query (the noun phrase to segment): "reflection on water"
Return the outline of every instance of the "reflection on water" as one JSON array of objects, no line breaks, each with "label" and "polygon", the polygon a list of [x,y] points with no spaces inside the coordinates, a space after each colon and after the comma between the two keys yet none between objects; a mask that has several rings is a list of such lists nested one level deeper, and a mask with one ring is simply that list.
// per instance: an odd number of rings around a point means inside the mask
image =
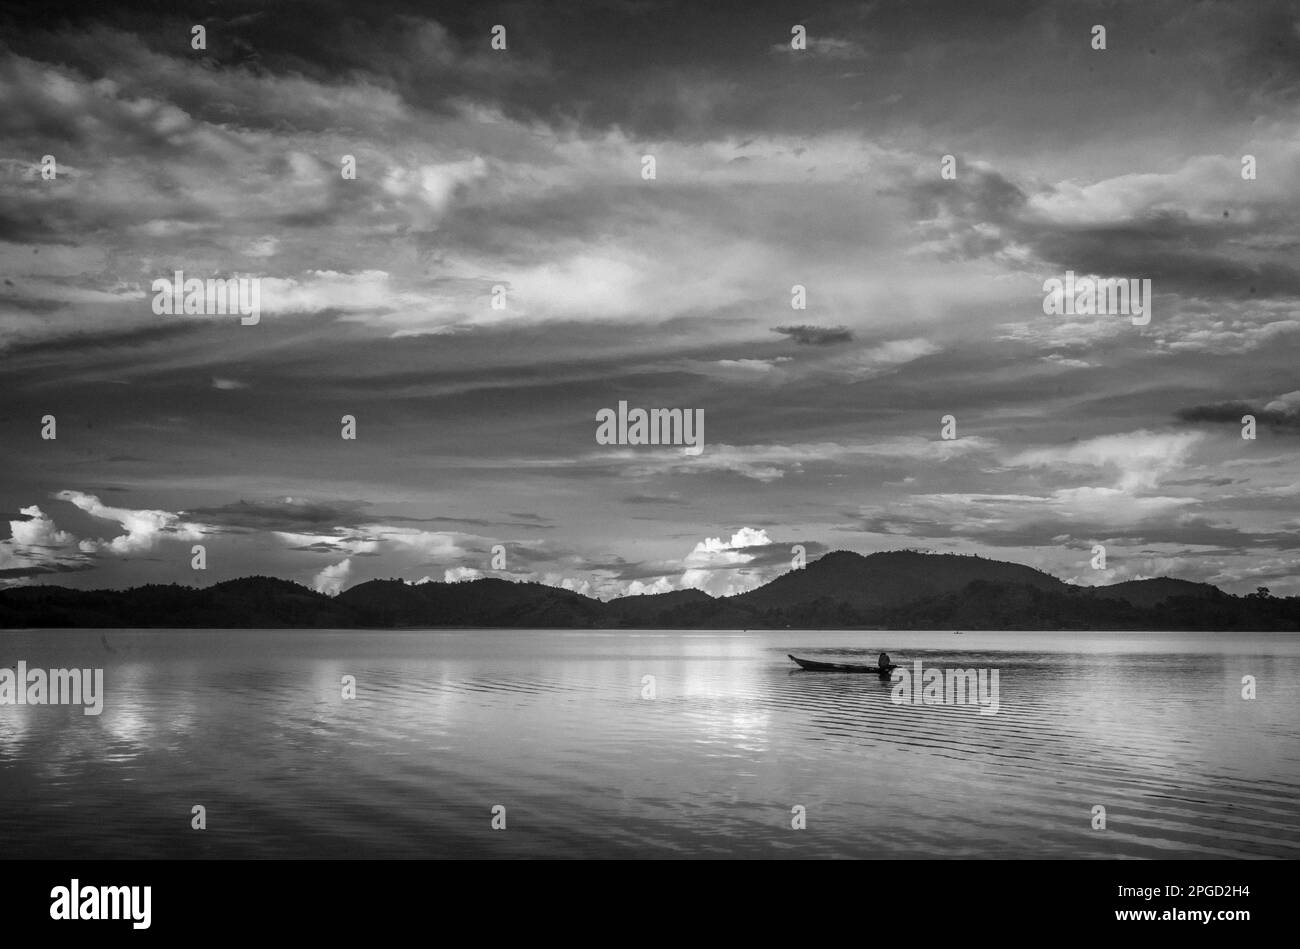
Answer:
[{"label": "reflection on water", "polygon": [[[473,631],[469,632],[115,631],[34,631],[0,634],[0,666],[105,668],[105,709],[97,718],[65,706],[0,706],[0,839],[8,857],[452,857],[582,856],[905,857],[1300,857],[1300,637],[1281,635],[950,633]],[[983,717],[972,707],[895,705],[889,684],[871,676],[795,672],[785,653],[871,662],[883,647],[899,662],[1000,670],[1000,711]],[[194,804],[207,808],[207,831],[189,829]],[[491,807],[507,806],[507,830],[491,830]],[[807,830],[791,830],[791,807],[807,810]],[[1241,699],[1244,675],[1257,678],[1258,699]],[[358,680],[355,700],[340,698],[345,674]],[[1106,808],[1106,830],[1090,826],[1095,804]],[[644,676],[654,676],[655,699],[642,698]]]}]

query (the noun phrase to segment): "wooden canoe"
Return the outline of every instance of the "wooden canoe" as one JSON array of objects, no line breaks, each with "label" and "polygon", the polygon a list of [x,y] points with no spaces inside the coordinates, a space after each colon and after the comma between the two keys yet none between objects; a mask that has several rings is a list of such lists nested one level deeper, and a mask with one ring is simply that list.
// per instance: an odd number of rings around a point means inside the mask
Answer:
[{"label": "wooden canoe", "polygon": [[842,663],[833,663],[802,659],[789,654],[788,657],[806,671],[854,673],[867,673],[876,674],[882,677],[889,677],[897,665],[893,664],[883,668],[876,665],[865,665]]}]

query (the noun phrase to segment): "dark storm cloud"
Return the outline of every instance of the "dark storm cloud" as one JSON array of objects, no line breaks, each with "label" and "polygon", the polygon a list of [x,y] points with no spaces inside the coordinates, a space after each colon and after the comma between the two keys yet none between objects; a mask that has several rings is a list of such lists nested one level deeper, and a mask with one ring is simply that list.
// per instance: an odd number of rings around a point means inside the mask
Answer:
[{"label": "dark storm cloud", "polygon": [[[147,152],[157,157],[212,163],[216,159],[203,148],[229,139],[223,133],[201,137],[204,130],[192,117],[162,98],[132,100],[109,94],[109,87],[78,83],[63,68],[17,55],[0,57],[0,96],[5,108],[0,117],[0,128],[8,138],[38,140],[66,163],[69,148],[74,155],[109,148],[116,153]],[[76,175],[65,170],[62,178],[46,183],[65,213],[76,215],[80,212],[73,193],[64,183]],[[196,216],[204,210],[196,203],[189,208]],[[38,161],[39,153],[28,160]]]},{"label": "dark storm cloud", "polygon": [[1204,477],[1202,478],[1176,479],[1167,480],[1165,484],[1172,487],[1179,486],[1199,486],[1222,487],[1242,482],[1242,479],[1227,477]]},{"label": "dark storm cloud", "polygon": [[942,240],[950,252],[960,257],[982,258],[1004,248],[1010,235],[1002,231],[989,231],[989,225],[1020,232],[1027,227],[1023,222],[1028,200],[1026,192],[998,171],[981,166],[960,169],[957,180],[942,180],[932,173],[918,174],[902,188],[911,204],[915,218],[920,221],[923,235],[931,239]]},{"label": "dark storm cloud", "polygon": [[[1294,12],[1281,0],[1244,12],[1222,3],[1202,4],[1189,13],[1175,3],[1137,11],[1114,5],[1030,0],[967,4],[945,0],[863,3],[812,2],[796,9],[776,0],[700,4],[683,0],[636,3],[521,4],[507,1],[470,4],[383,0],[360,4],[337,0],[266,5],[245,0],[212,3],[194,11],[168,10],[146,0],[107,4],[77,3],[25,4],[7,14],[13,30],[20,30],[25,50],[96,74],[125,53],[109,35],[132,38],[142,55],[198,57],[208,72],[306,77],[327,84],[358,77],[391,91],[416,108],[443,115],[457,99],[489,102],[510,117],[601,129],[619,127],[635,135],[692,139],[738,130],[859,128],[864,116],[898,121],[891,109],[923,123],[969,109],[995,108],[1006,93],[1000,66],[1042,79],[1049,62],[1058,76],[1084,70],[1074,56],[1063,56],[1072,33],[1085,37],[1090,24],[1103,19],[1112,29],[1111,75],[1094,73],[1089,79],[1123,81],[1125,67],[1150,73],[1150,62],[1127,65],[1129,48],[1144,54],[1162,19],[1175,20],[1158,62],[1165,74],[1181,65],[1194,75],[1221,70],[1231,88],[1288,100],[1297,90]],[[198,83],[170,74],[152,93],[167,89],[177,105],[202,120],[218,120],[226,107],[254,125],[276,126],[254,96],[242,96],[225,106]],[[281,118],[301,129],[318,125],[320,113],[307,104]],[[196,21],[208,25],[207,53],[189,51],[189,26]],[[807,25],[810,47],[801,54],[788,50],[792,23]],[[489,29],[499,22],[509,31],[509,50],[495,53],[488,48]],[[93,32],[69,57],[67,38]],[[1061,91],[1042,80],[1033,87],[1044,96]],[[1032,117],[1014,114],[1001,119],[1009,125]],[[949,75],[935,63],[952,64]]]},{"label": "dark storm cloud", "polygon": [[0,197],[0,242],[19,244],[47,243],[72,245],[74,241],[70,236],[65,236],[63,226],[44,212],[37,216],[32,215],[23,202],[16,201],[7,196]]},{"label": "dark storm cloud", "polygon": [[1176,414],[1180,420],[1190,422],[1228,422],[1238,425],[1242,424],[1242,417],[1246,414],[1255,414],[1259,418],[1259,410],[1250,403],[1237,401],[1194,406],[1179,409]]},{"label": "dark storm cloud", "polygon": [[847,342],[853,340],[853,334],[848,328],[841,326],[789,325],[773,327],[772,331],[786,336],[799,345],[824,346]]},{"label": "dark storm cloud", "polygon": [[81,572],[94,569],[95,564],[87,562],[79,564],[53,563],[14,568],[8,568],[0,569],[0,579],[11,579],[28,578],[45,575]]},{"label": "dark storm cloud", "polygon": [[286,549],[291,551],[329,554],[333,555],[348,551],[347,544],[333,544],[322,541],[318,541],[313,543],[305,545],[292,546]]},{"label": "dark storm cloud", "polygon": [[1179,409],[1175,415],[1182,421],[1192,423],[1223,423],[1240,427],[1244,416],[1253,415],[1259,424],[1286,431],[1300,431],[1300,394],[1293,393],[1293,399],[1287,402],[1281,399],[1265,402],[1232,401],[1191,406]]},{"label": "dark storm cloud", "polygon": [[[1227,297],[1292,298],[1300,296],[1300,268],[1286,264],[1236,259],[1234,246],[1240,239],[1234,228],[1224,228],[1217,234],[1204,225],[1189,223],[1172,215],[1163,215],[1161,222],[1144,222],[1132,228],[1103,228],[1040,234],[1036,247],[1045,259],[1076,270],[1101,274],[1141,274],[1163,291],[1174,290],[1187,296]],[[1196,245],[1208,246],[1207,250],[1198,250]]]},{"label": "dark storm cloud", "polygon": [[[182,338],[197,332],[202,328],[200,324],[175,321],[131,328],[121,328],[105,331],[71,331],[66,334],[27,341],[14,341],[5,350],[6,358],[17,360],[24,357],[60,357],[72,355],[83,356],[95,353],[138,349],[149,344]],[[67,304],[60,304],[57,308],[61,308]]]},{"label": "dark storm cloud", "polygon": [[[55,53],[73,50],[69,65],[94,74],[111,71],[111,58],[133,45],[136,58],[182,56],[199,61],[208,73],[244,72],[254,75],[300,76],[325,84],[358,76],[394,89],[409,103],[438,112],[454,99],[498,100],[513,89],[520,104],[509,111],[537,115],[536,103],[545,102],[548,52],[545,42],[555,15],[538,11],[474,8],[459,4],[427,4],[412,0],[384,0],[360,5],[339,0],[285,3],[273,9],[240,0],[213,3],[198,11],[160,10],[156,4],[141,0],[104,8],[89,4],[59,4],[46,15],[18,15],[25,30],[23,49],[52,59]],[[160,73],[152,83],[146,78],[134,92],[165,94],[184,110],[202,120],[222,119],[223,106],[206,92],[203,78],[168,75],[159,61]],[[490,27],[505,22],[513,33],[508,54],[489,49]],[[270,124],[271,115],[249,99],[239,111],[256,124]],[[318,128],[320,113],[309,106],[298,113],[293,127]],[[190,49],[191,25],[202,24],[207,29],[206,51]]]},{"label": "dark storm cloud", "polygon": [[[905,74],[931,70],[925,50],[964,48],[967,56],[987,37],[1003,42],[1047,16],[1039,2],[984,2],[974,11],[966,4],[925,0],[902,3],[812,3],[796,10],[779,1],[697,3],[681,0],[635,3],[520,4],[513,2],[462,4],[383,0],[361,4],[332,0],[266,6],[243,1],[214,3],[196,11],[169,10],[143,0],[108,5],[57,3],[19,7],[10,21],[26,31],[25,47],[50,58],[68,34],[105,26],[121,35],[135,37],[145,53],[194,56],[210,71],[300,75],[322,83],[357,75],[394,90],[415,107],[437,113],[459,98],[493,102],[510,117],[582,124],[594,128],[622,127],[640,135],[694,138],[729,129],[762,129],[777,124],[804,129],[851,121],[863,89],[843,76],[857,64],[869,64],[888,91],[910,86]],[[176,104],[203,120],[219,115],[220,104],[187,85],[172,85]],[[99,69],[109,30],[103,30],[70,61],[75,68]],[[794,22],[807,25],[810,46],[802,54],[787,52]],[[198,54],[187,48],[191,23],[208,26],[208,50]],[[497,23],[508,27],[509,51],[490,51],[489,30]],[[1063,19],[1071,5],[1047,4]],[[963,95],[963,86],[946,83],[950,95]],[[310,108],[299,117],[309,127]]]},{"label": "dark storm cloud", "polygon": [[[978,168],[963,171],[956,181],[921,180],[907,189],[920,224],[921,235],[958,259],[981,259],[1001,256],[1017,246],[1032,249],[1034,256],[1048,266],[1084,273],[1135,275],[1151,279],[1156,291],[1198,297],[1241,299],[1300,298],[1300,268],[1289,262],[1300,231],[1296,228],[1294,197],[1277,206],[1272,195],[1243,193],[1250,224],[1234,222],[1231,209],[1214,216],[1194,189],[1208,173],[1198,169],[1184,172],[1182,186],[1187,192],[1185,209],[1173,210],[1156,207],[1156,201],[1168,201],[1168,189],[1181,185],[1176,176],[1162,186],[1155,182],[1114,182],[1111,188],[1100,186],[1090,206],[1073,195],[1046,190],[1031,194],[995,170]],[[1094,209],[1102,200],[1115,207],[1110,220],[1093,222],[1066,217],[1084,208]],[[1273,238],[1253,254],[1242,251],[1262,231]],[[1224,162],[1223,179],[1231,182],[1237,168]],[[1232,207],[1240,213],[1244,208],[1240,198]]]},{"label": "dark storm cloud", "polygon": [[[368,501],[348,500],[311,500],[287,498],[254,502],[243,500],[224,505],[196,508],[185,511],[184,515],[212,524],[217,531],[244,530],[309,534],[324,531],[356,531],[380,522],[387,524],[431,524],[479,527],[551,529],[540,515],[510,513],[514,521],[448,516],[413,517],[397,514],[379,514],[367,511],[372,506]],[[340,537],[338,544],[325,540],[290,548],[301,551],[336,552],[346,548],[353,537]]]},{"label": "dark storm cloud", "polygon": [[222,506],[198,508],[185,512],[189,516],[229,529],[297,532],[302,533],[325,528],[353,526],[361,521],[361,511],[369,505],[363,501],[312,501],[286,498],[281,500],[251,502],[243,500]]}]

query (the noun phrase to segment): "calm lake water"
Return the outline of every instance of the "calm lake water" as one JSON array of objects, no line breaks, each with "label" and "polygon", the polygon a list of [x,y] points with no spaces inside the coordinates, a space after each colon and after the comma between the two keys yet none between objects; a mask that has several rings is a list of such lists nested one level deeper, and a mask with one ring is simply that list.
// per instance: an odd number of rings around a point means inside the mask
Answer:
[{"label": "calm lake water", "polygon": [[[97,718],[66,706],[0,706],[0,853],[7,857],[748,857],[1058,857],[1117,858],[1300,857],[1300,637],[1285,634],[1043,633],[536,631],[93,631],[0,632],[0,666],[104,668],[106,707]],[[795,672],[785,654],[871,662],[883,648],[899,663],[998,670],[999,710],[992,716],[968,706],[895,705],[891,685],[872,676]],[[206,807],[207,830],[190,829],[194,804]],[[492,807],[506,807],[506,830],[492,830]],[[806,808],[806,830],[791,829],[793,806]],[[1254,702],[1240,695],[1246,674],[1258,680]],[[356,676],[356,699],[340,697],[345,675]],[[1106,809],[1106,830],[1091,828],[1095,805]],[[645,676],[654,676],[655,698],[643,698]]]}]

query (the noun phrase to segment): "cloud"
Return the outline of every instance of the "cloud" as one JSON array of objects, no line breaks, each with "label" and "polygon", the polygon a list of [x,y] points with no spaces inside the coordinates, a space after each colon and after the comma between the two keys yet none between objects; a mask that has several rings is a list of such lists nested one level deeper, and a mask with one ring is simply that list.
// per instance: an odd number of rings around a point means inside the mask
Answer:
[{"label": "cloud", "polygon": [[[989,467],[1002,483],[1026,488],[1018,492],[916,492],[885,505],[864,505],[856,512],[854,529],[875,533],[947,540],[966,538],[998,546],[1059,548],[1070,539],[1090,544],[1111,536],[1126,536],[1132,540],[1158,536],[1211,543],[1277,543],[1280,537],[1263,533],[1249,534],[1224,528],[1195,513],[1204,501],[1194,494],[1161,494],[1161,484],[1188,468],[1192,454],[1206,442],[1200,432],[1138,432],[1101,436],[1071,444],[1007,452]],[[1187,480],[1176,482],[1187,490]]]},{"label": "cloud", "polygon": [[264,236],[250,241],[244,251],[246,256],[254,258],[266,258],[274,256],[280,247],[280,240],[273,236]]},{"label": "cloud", "polygon": [[678,582],[678,587],[699,589],[714,596],[727,596],[744,592],[758,586],[766,579],[762,573],[745,570],[756,558],[750,549],[769,547],[772,543],[764,529],[742,527],[727,540],[715,536],[699,542],[685,559],[686,568]]},{"label": "cloud", "polygon": [[324,568],[315,575],[312,582],[312,588],[318,592],[333,596],[339,593],[347,583],[353,566],[350,558]]},{"label": "cloud", "polygon": [[36,505],[20,508],[20,514],[31,519],[24,521],[9,521],[12,541],[16,545],[55,548],[69,546],[76,543],[75,536],[66,531],[57,529],[53,521]]},{"label": "cloud", "polygon": [[426,560],[437,561],[468,556],[468,551],[461,544],[467,539],[467,535],[446,532],[428,531],[412,528],[403,528],[380,524],[362,525],[360,530],[371,542],[387,545]]},{"label": "cloud", "polygon": [[1288,161],[1272,164],[1273,174],[1251,183],[1260,185],[1243,198],[1241,156],[1203,155],[1189,157],[1180,167],[1165,173],[1140,172],[1112,177],[1085,184],[1072,181],[1060,182],[1028,197],[1027,211],[1057,226],[1080,229],[1129,225],[1157,228],[1176,221],[1181,225],[1222,225],[1225,207],[1238,210],[1235,225],[1251,225],[1267,214],[1267,203],[1277,199],[1294,200],[1294,189],[1300,182],[1300,166]]},{"label": "cloud", "polygon": [[810,325],[788,325],[773,327],[773,331],[787,336],[799,345],[824,346],[851,341],[853,336],[850,330],[843,326],[822,327]]},{"label": "cloud", "polygon": [[815,370],[854,381],[870,379],[890,372],[906,364],[941,352],[941,347],[932,341],[922,338],[889,340],[879,345],[857,351],[838,354],[822,363]]},{"label": "cloud", "polygon": [[1042,361],[1063,369],[1080,369],[1093,368],[1093,364],[1085,360],[1070,358],[1057,353],[1053,353],[1040,358]]},{"label": "cloud", "polygon": [[627,583],[624,589],[619,595],[624,596],[652,595],[672,592],[676,589],[672,581],[666,577],[660,577],[648,583],[641,580],[633,580]]},{"label": "cloud", "polygon": [[729,541],[724,541],[720,538],[709,538],[698,543],[694,550],[693,554],[708,554],[724,552],[754,546],[766,545],[771,543],[765,530],[743,527],[734,533]]},{"label": "cloud", "polygon": [[425,227],[445,215],[458,192],[485,178],[489,171],[483,156],[477,155],[465,160],[423,165],[411,170],[395,166],[388,170],[380,184],[384,192],[408,204],[413,200],[420,202],[430,214],[420,220]]},{"label": "cloud", "polygon": [[678,493],[667,495],[637,494],[624,497],[621,501],[626,504],[641,505],[680,505],[686,503]]},{"label": "cloud", "polygon": [[109,540],[99,539],[87,539],[80,541],[79,546],[85,552],[105,551],[121,555],[137,553],[154,549],[161,540],[195,541],[204,537],[209,530],[205,525],[182,520],[180,514],[159,510],[135,510],[104,505],[96,496],[73,490],[65,490],[56,493],[54,497],[71,503],[94,518],[116,522],[124,529],[123,533]]},{"label": "cloud", "polygon": [[995,441],[977,435],[948,440],[915,436],[895,436],[871,441],[736,445],[721,443],[707,444],[699,456],[686,456],[682,450],[620,449],[588,456],[583,461],[602,461],[621,467],[629,476],[642,477],[656,473],[705,475],[725,472],[763,482],[772,482],[819,465],[870,462],[868,461],[940,464],[990,452],[996,445]]},{"label": "cloud", "polygon": [[57,528],[54,522],[36,504],[20,508],[20,514],[29,519],[9,521],[10,537],[0,541],[0,587],[42,575],[86,570],[93,568],[93,559],[75,547],[77,539],[73,534]]},{"label": "cloud", "polygon": [[243,529],[265,531],[306,532],[325,527],[340,527],[355,526],[363,517],[361,512],[367,506],[365,502],[340,500],[320,501],[286,496],[278,499],[259,501],[240,501],[224,505],[195,508],[182,513],[212,523],[217,529]]},{"label": "cloud", "polygon": [[1258,423],[1283,430],[1300,430],[1300,389],[1280,396],[1267,402],[1233,401],[1190,406],[1177,410],[1177,416],[1181,421],[1224,423],[1240,426],[1245,415],[1253,415]]},{"label": "cloud", "polygon": [[818,59],[849,61],[866,58],[868,52],[860,42],[851,39],[810,33],[806,35],[804,50],[795,50],[790,41],[772,45],[769,51],[775,54],[788,54],[797,58],[803,56]]},{"label": "cloud", "polygon": [[[97,481],[92,496],[133,497],[120,538],[54,547],[1,546],[8,558],[63,569],[82,557],[100,570],[73,583],[186,579],[185,558],[110,555],[202,527],[235,549],[214,560],[309,579],[325,564],[350,560],[349,584],[381,570],[432,576],[485,559],[494,538],[414,527],[537,532],[526,517],[502,521],[497,499],[530,498],[556,546],[521,552],[533,574],[567,584],[677,583],[672,553],[699,540],[699,510],[733,525],[761,509],[807,538],[858,503],[890,529],[1047,540],[1103,527],[1234,544],[1237,557],[1291,515],[1293,459],[1268,460],[1209,427],[1241,402],[1278,434],[1295,431],[1291,404],[1255,394],[1284,390],[1300,319],[1300,176],[1295,19],[1283,3],[1259,11],[1207,3],[1138,23],[1117,7],[1112,32],[1145,36],[1144,48],[1086,76],[1093,97],[1077,95],[1088,56],[1060,58],[1061,38],[1075,28],[1065,6],[1006,5],[994,16],[951,4],[938,19],[889,3],[829,8],[809,24],[810,49],[795,56],[768,16],[732,18],[727,56],[708,49],[717,18],[697,4],[662,17],[639,0],[510,13],[510,52],[493,53],[472,17],[434,22],[402,1],[322,5],[305,21],[254,14],[222,18],[203,57],[177,41],[189,24],[117,4],[61,9],[57,31],[32,7],[10,18],[0,61],[0,239],[0,334],[7,405],[0,443],[19,443],[52,407]],[[711,437],[699,459],[672,452],[593,452],[587,405],[611,405],[620,391],[708,409]],[[246,332],[230,321],[160,321],[149,308],[150,280],[180,267],[191,275],[243,274],[261,279],[264,320]],[[1041,280],[1066,270],[1154,278],[1153,324],[1043,317]],[[1205,438],[1164,474],[1159,456],[1060,455],[1064,441],[1165,426],[1173,417],[1205,426]],[[6,456],[4,506],[12,512],[62,485],[47,452]],[[344,412],[363,413],[361,450],[342,448],[328,426]],[[943,412],[957,411],[964,437],[948,444],[929,437]],[[1195,478],[1231,463],[1239,481],[1227,492]],[[83,513],[53,509],[64,535],[88,535]],[[58,539],[59,527],[25,514],[20,531]],[[789,286],[810,287],[808,312],[790,313]],[[59,157],[59,179],[41,180],[37,162],[48,151]],[[1043,135],[1043,116],[1068,117],[1069,136]],[[957,179],[938,176],[943,153],[957,156]],[[1258,179],[1241,178],[1241,154],[1258,158]],[[232,505],[253,470],[258,498]],[[645,153],[657,156],[657,180],[639,178]],[[357,178],[340,176],[343,155],[356,157]],[[507,288],[505,310],[490,307],[494,286]],[[346,499],[384,498],[385,514]],[[1156,111],[1197,121],[1151,123]]]},{"label": "cloud", "polygon": [[273,531],[276,537],[294,549],[305,550],[346,550],[353,556],[381,553],[401,557],[409,562],[413,557],[419,563],[461,558],[469,553],[461,544],[473,541],[482,544],[470,535],[446,532],[429,531],[377,523],[363,523],[352,527],[338,526],[330,533],[305,533],[282,530]]},{"label": "cloud", "polygon": [[770,359],[755,359],[751,358],[739,359],[725,359],[716,361],[715,365],[724,370],[732,370],[747,374],[754,374],[767,375],[776,370],[782,362],[788,362],[790,357],[777,357]]},{"label": "cloud", "polygon": [[1117,473],[1116,490],[1129,494],[1156,487],[1163,477],[1182,468],[1194,448],[1204,440],[1202,434],[1184,432],[1160,433],[1143,430],[1122,434],[1102,436],[1071,445],[1027,450],[1009,457],[1005,463],[1010,466],[1046,468],[1068,476],[1078,477],[1086,469],[1104,469]]},{"label": "cloud", "polygon": [[[1218,314],[1212,319],[1198,312],[1176,313],[1159,323],[1153,333],[1156,345],[1163,351],[1174,354],[1191,353],[1207,353],[1217,355],[1243,354],[1270,347],[1288,345],[1292,334],[1300,332],[1300,319],[1271,319],[1269,303],[1262,302],[1248,309],[1226,303],[1218,305]],[[1293,315],[1300,315],[1300,310],[1290,310]]]}]

